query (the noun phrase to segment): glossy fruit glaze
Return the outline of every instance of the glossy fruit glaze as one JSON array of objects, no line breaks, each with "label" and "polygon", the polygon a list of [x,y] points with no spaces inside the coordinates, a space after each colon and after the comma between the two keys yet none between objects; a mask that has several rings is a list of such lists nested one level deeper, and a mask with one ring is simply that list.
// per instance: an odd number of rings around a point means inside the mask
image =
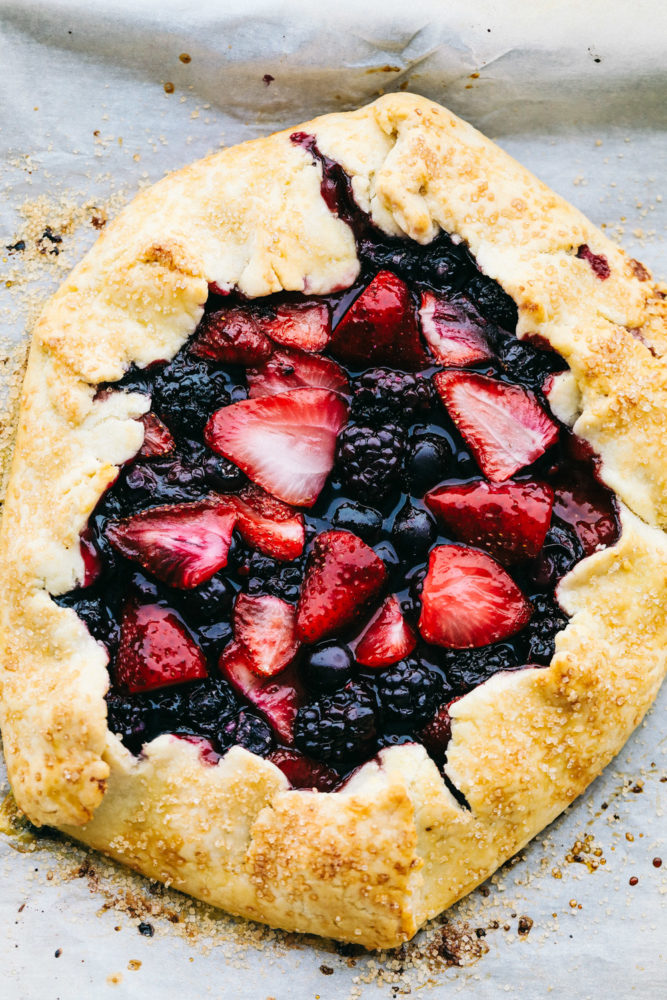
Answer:
[{"label": "glossy fruit glaze", "polygon": [[444,233],[428,246],[382,235],[354,205],[343,170],[320,154],[311,137],[296,133],[292,138],[312,155],[326,202],[354,230],[362,270],[353,287],[316,299],[288,293],[254,302],[212,286],[204,317],[194,335],[172,361],[129,371],[121,381],[98,391],[141,391],[152,398],[143,447],[101,499],[81,539],[87,577],[82,587],[55,600],[75,610],[110,654],[109,726],[133,753],[162,732],[198,742],[204,762],[212,764],[234,743],[274,760],[295,787],[335,788],[348,773],[384,746],[419,740],[441,767],[449,738],[449,704],[497,672],[550,663],[556,633],[568,623],[554,595],[559,580],[578,560],[618,538],[615,498],[597,479],[594,456],[550,415],[542,387],[566,365],[543,345],[516,340],[517,307],[499,285],[481,273],[467,248]]}]

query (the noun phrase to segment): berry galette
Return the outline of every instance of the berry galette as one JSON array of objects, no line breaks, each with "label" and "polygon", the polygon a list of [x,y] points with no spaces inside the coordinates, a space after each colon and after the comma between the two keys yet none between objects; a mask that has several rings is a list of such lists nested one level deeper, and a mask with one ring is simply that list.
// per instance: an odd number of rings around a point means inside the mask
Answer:
[{"label": "berry galette", "polygon": [[238,915],[379,948],[398,944],[484,879],[564,809],[616,754],[654,698],[665,667],[667,523],[667,301],[646,270],[483,136],[445,110],[419,97],[390,95],[355,113],[329,115],[292,130],[224,151],[167,178],[135,199],[46,306],[34,334],[2,531],[2,726],[9,773],[17,801],[33,822],[54,826],[149,875]]}]

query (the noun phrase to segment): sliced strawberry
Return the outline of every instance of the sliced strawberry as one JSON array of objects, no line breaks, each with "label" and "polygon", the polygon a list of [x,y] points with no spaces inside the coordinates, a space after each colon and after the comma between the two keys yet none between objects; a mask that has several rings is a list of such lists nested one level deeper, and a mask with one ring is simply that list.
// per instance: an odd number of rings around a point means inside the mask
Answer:
[{"label": "sliced strawberry", "polygon": [[314,643],[358,622],[367,614],[372,601],[379,596],[386,582],[387,571],[380,557],[365,543],[351,532],[336,530],[322,532],[315,539],[308,561],[297,610],[297,634],[303,642]]},{"label": "sliced strawberry", "polygon": [[246,373],[250,399],[273,395],[299,388],[321,388],[344,394],[349,392],[349,384],[346,375],[337,363],[331,359],[298,351],[284,349],[278,350],[261,366],[248,369]]},{"label": "sliced strawberry", "polygon": [[434,382],[455,424],[471,449],[483,473],[493,481],[503,481],[542,455],[558,439],[559,429],[531,392],[518,386],[508,384],[486,376],[460,371],[445,371],[434,376]]},{"label": "sliced strawberry", "polygon": [[244,400],[216,411],[205,428],[205,440],[210,447],[239,466],[253,481],[278,498],[295,505],[313,506],[333,465],[336,437],[347,420],[347,403],[338,395],[328,390],[307,388],[258,399]]},{"label": "sliced strawberry", "polygon": [[251,670],[260,676],[271,677],[283,670],[295,657],[300,644],[296,636],[296,608],[275,596],[269,595],[251,596],[239,592],[234,608],[233,623],[235,641],[242,646],[246,655],[246,661]]},{"label": "sliced strawberry", "polygon": [[139,563],[160,580],[174,587],[185,589],[196,587],[226,565],[232,534],[238,513],[214,499],[193,502],[150,508],[123,520],[109,522],[105,532],[113,546],[127,558]]},{"label": "sliced strawberry", "polygon": [[487,554],[475,549],[454,545],[441,545],[431,551],[428,570],[422,590],[422,610],[419,622],[419,630],[426,641],[453,649],[475,648],[508,638],[526,625],[531,616],[531,605],[505,570]]},{"label": "sliced strawberry", "polygon": [[264,331],[259,318],[250,307],[235,307],[228,309],[206,314],[202,320],[195,339],[190,348],[191,353],[200,357],[230,364],[253,365],[265,360],[272,354],[273,344]]},{"label": "sliced strawberry", "polygon": [[334,331],[331,343],[331,352],[346,363],[365,368],[376,365],[386,365],[409,371],[416,371],[428,365],[430,360],[421,343],[414,307],[407,285],[390,271],[380,271],[346,312]]},{"label": "sliced strawberry", "polygon": [[389,595],[381,607],[365,628],[354,645],[356,661],[363,666],[380,667],[395,663],[411,653],[417,644],[417,637],[402,615],[399,602],[395,595]]},{"label": "sliced strawberry", "polygon": [[262,319],[262,328],[274,342],[286,347],[296,348],[309,352],[321,351],[328,344],[331,334],[331,320],[329,306],[324,302],[296,302],[273,307],[271,317]]},{"label": "sliced strawberry", "polygon": [[616,508],[613,496],[606,488],[591,478],[569,478],[567,482],[557,483],[555,488],[554,515],[571,526],[582,544],[585,554],[588,555],[615,542],[619,534],[619,526]]},{"label": "sliced strawberry", "polygon": [[289,505],[267,493],[259,487],[251,484],[240,490],[238,494],[226,495],[219,500],[236,511],[238,517],[237,528],[248,545],[275,559],[289,561],[296,558],[302,553],[305,542],[305,531],[303,514],[296,512]]},{"label": "sliced strawberry", "polygon": [[124,609],[121,622],[120,643],[115,668],[116,681],[118,685],[132,693],[141,692],[207,677],[205,656],[186,628],[179,616],[173,611],[156,604],[138,605],[131,600]]},{"label": "sliced strawberry", "polygon": [[276,765],[286,776],[294,788],[301,789],[314,789],[325,792],[330,791],[340,782],[340,777],[337,772],[325,765],[295,750],[287,749],[276,749],[266,758]]},{"label": "sliced strawberry", "polygon": [[462,299],[450,299],[425,290],[421,296],[420,318],[422,333],[436,360],[443,365],[464,367],[493,357],[493,353],[488,343],[485,332],[487,324],[470,303]]},{"label": "sliced strawberry", "polygon": [[154,457],[166,455],[173,451],[175,447],[175,441],[169,430],[155,413],[149,412],[143,415],[142,420],[144,427],[144,440],[138,455],[142,457]]},{"label": "sliced strawberry", "polygon": [[507,565],[537,556],[542,548],[549,527],[554,497],[553,490],[546,484],[534,482],[518,482],[489,483],[483,480],[465,484],[442,487],[427,494],[424,499],[426,504],[453,535],[467,544],[482,547],[502,563]]},{"label": "sliced strawberry", "polygon": [[247,653],[240,643],[233,642],[224,649],[219,662],[220,671],[230,684],[262,713],[281,739],[288,744],[293,743],[293,733],[294,719],[304,697],[303,689],[298,679],[295,669],[291,667],[285,670],[278,679],[257,676],[249,667]]}]

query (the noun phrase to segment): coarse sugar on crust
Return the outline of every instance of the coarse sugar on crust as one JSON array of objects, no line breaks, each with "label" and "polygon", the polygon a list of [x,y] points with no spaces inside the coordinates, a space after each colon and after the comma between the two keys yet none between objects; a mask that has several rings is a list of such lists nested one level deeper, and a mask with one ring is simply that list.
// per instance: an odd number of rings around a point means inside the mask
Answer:
[{"label": "coarse sugar on crust", "polygon": [[620,748],[651,704],[664,673],[667,584],[667,470],[663,442],[667,426],[667,367],[662,359],[667,332],[663,290],[591,223],[470,126],[422,97],[389,94],[357,112],[329,115],[298,127],[349,174],[355,199],[383,231],[427,243],[442,229],[467,243],[484,273],[497,281],[518,305],[520,337],[540,336],[566,359],[571,374],[553,379],[554,408],[600,456],[600,476],[620,499],[622,535],[614,545],[583,560],[561,583],[558,597],[572,619],[558,637],[550,666],[497,675],[454,703],[446,774],[466,804],[456,799],[423,748],[413,743],[384,750],[333,794],[292,790],[276,765],[233,747],[214,768],[204,765],[194,744],[160,735],[137,760],[106,728],[107,655],[74,613],[50,600],[84,580],[79,536],[100,496],[141,445],[145,398],[135,393],[96,395],[96,384],[119,379],[128,366],[172,358],[197,326],[211,283],[256,298],[282,290],[324,294],[350,285],[359,271],[353,235],[320,197],[320,166],[284,132],[229,149],[173,174],[140,195],[102,235],[43,311],[34,333],[2,526],[2,729],[9,774],[18,804],[35,824],[50,824],[155,878],[227,910],[290,930],[318,933],[376,948],[401,944],[423,923],[479,884],[578,796]]}]

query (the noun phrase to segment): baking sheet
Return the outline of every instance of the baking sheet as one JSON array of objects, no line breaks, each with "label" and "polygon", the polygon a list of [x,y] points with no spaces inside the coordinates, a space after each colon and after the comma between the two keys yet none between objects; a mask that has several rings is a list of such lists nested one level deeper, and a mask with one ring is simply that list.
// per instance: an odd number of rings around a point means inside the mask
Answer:
[{"label": "baking sheet", "polygon": [[[665,54],[667,15],[660,2],[552,3],[412,3],[338,4],[313,20],[313,4],[248,1],[243,4],[158,2],[0,2],[0,152],[0,298],[2,389],[12,402],[26,328],[43,300],[92,242],[105,219],[142,186],[209,151],[321,113],[362,104],[384,90],[407,88],[439,100],[483,129],[662,276],[667,277],[667,74]],[[470,990],[481,1000],[507,993],[529,998],[571,992],[579,998],[664,996],[667,983],[664,923],[667,853],[664,840],[666,785],[665,691],[617,760],[574,806],[504,869],[400,952],[377,956],[234,921],[47,834],[36,836],[12,815],[9,799],[0,810],[0,952],[3,964],[2,996],[12,1000],[73,1000],[82,996],[164,997],[315,998],[389,997]],[[7,427],[0,432],[0,449],[9,447]]]}]

